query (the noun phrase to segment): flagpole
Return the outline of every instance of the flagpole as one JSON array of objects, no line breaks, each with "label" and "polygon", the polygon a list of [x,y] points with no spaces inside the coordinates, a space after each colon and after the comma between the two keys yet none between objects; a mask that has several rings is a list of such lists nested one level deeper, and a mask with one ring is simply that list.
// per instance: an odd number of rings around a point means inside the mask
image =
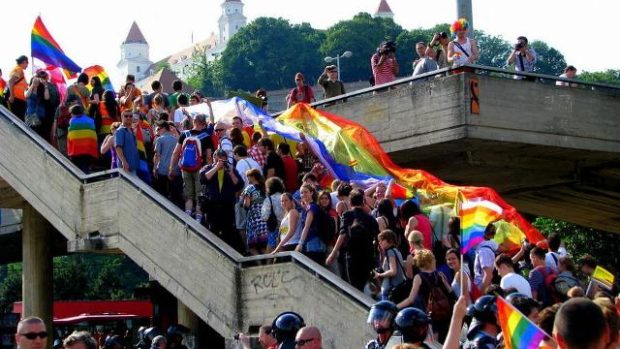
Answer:
[{"label": "flagpole", "polygon": [[458,188],[457,191],[455,200],[455,204],[457,211],[457,215],[459,218],[460,244],[460,271],[459,269],[460,274],[460,278],[461,296],[464,296],[464,274],[463,270],[464,262],[463,245],[462,247],[463,239],[463,234],[461,217],[462,211],[462,203],[460,199],[460,191]]}]

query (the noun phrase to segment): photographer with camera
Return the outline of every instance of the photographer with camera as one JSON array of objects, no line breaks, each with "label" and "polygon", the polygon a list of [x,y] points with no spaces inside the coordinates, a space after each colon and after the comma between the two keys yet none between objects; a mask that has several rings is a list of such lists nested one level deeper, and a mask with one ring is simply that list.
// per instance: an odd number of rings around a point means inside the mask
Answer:
[{"label": "photographer with camera", "polygon": [[396,45],[394,41],[383,41],[377,49],[377,52],[371,57],[371,66],[375,85],[385,84],[395,80],[399,72],[399,68],[398,63],[395,57]]},{"label": "photographer with camera", "polygon": [[[261,347],[265,349],[276,349],[277,345],[277,342],[272,332],[272,325],[263,325],[259,328],[259,332],[257,340]],[[242,333],[235,334],[235,339],[239,341],[244,349],[249,349],[253,348],[251,345],[250,336],[246,335]]]},{"label": "photographer with camera", "polygon": [[449,42],[450,42],[448,34],[445,32],[438,32],[434,34],[434,35],[429,45],[426,49],[425,55],[433,59],[437,64],[439,69],[445,68],[449,66],[447,56]]},{"label": "photographer with camera", "polygon": [[[521,72],[533,72],[537,57],[535,50],[528,45],[528,39],[524,36],[519,36],[509,57],[507,61],[508,65],[514,65],[516,71]],[[536,79],[532,77],[515,76],[515,79],[522,79],[528,81],[533,81]]]}]

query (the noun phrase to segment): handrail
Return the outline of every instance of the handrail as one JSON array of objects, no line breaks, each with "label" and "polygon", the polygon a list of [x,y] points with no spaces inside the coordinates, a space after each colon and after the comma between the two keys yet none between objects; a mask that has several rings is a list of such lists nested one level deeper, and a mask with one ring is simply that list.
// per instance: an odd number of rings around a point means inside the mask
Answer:
[{"label": "handrail", "polygon": [[39,148],[61,165],[78,180],[85,184],[99,182],[111,179],[113,177],[128,183],[138,190],[179,221],[183,222],[188,229],[240,268],[249,268],[252,262],[258,261],[273,260],[275,264],[290,261],[300,266],[307,271],[325,281],[333,287],[341,290],[342,294],[364,307],[369,308],[372,304],[368,297],[332,274],[299,252],[286,252],[273,255],[267,255],[248,257],[244,257],[231,247],[221,241],[217,236],[201,225],[137,177],[118,169],[102,171],[86,175],[58,151],[4,107],[0,105],[0,116],[6,119],[30,139],[34,141]]},{"label": "handrail", "polygon": [[[578,80],[563,78],[556,76],[542,74],[513,71],[501,68],[471,64],[467,64],[456,68],[443,68],[413,77],[413,76],[404,77],[385,84],[377,85],[362,89],[353,91],[345,94],[318,101],[311,104],[314,108],[343,101],[350,98],[410,83],[417,81],[422,81],[434,76],[445,75],[447,76],[455,72],[470,71],[474,73],[481,71],[505,74],[511,78],[515,76],[532,77],[538,79],[550,80],[564,82],[584,86],[608,89],[620,91],[620,86],[615,85],[591,82],[586,82]],[[272,114],[274,118],[282,114],[284,110],[276,113]]]}]

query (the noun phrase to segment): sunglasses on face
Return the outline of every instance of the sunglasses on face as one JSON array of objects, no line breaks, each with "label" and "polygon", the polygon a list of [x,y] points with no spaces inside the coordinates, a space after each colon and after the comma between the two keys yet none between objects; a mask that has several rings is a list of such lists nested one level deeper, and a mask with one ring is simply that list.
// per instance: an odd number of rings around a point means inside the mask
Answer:
[{"label": "sunglasses on face", "polygon": [[299,346],[299,347],[303,346],[308,343],[314,340],[315,340],[315,338],[312,338],[308,339],[301,339],[294,342],[294,343],[296,347]]},{"label": "sunglasses on face", "polygon": [[46,338],[48,335],[48,333],[44,331],[36,333],[38,332],[21,333],[20,335],[25,337],[30,340],[34,340],[38,337],[42,339]]}]

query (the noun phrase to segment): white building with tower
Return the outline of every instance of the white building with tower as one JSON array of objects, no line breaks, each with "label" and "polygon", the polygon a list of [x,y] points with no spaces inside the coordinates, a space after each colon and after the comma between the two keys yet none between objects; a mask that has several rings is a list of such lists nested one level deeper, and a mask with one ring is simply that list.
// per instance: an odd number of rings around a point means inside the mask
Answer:
[{"label": "white building with tower", "polygon": [[129,74],[135,75],[136,81],[142,79],[150,74],[150,68],[153,63],[149,58],[149,45],[135,21],[134,21],[125,40],[121,45],[121,58],[117,66],[123,78]]}]

